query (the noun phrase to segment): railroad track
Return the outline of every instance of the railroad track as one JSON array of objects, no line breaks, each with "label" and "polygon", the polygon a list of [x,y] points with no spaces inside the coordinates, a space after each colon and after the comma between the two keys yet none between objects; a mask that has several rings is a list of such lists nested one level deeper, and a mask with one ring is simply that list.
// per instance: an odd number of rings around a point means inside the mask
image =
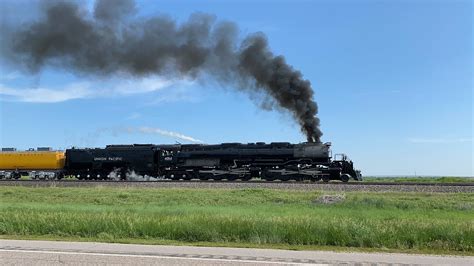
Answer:
[{"label": "railroad track", "polygon": [[92,181],[56,180],[0,180],[0,187],[19,186],[38,188],[45,187],[104,187],[127,188],[158,188],[163,189],[170,188],[193,189],[270,189],[291,190],[314,191],[328,191],[345,192],[356,191],[379,192],[415,192],[438,193],[474,193],[474,183],[396,183],[388,182],[384,183],[374,182],[352,182],[347,183],[337,182],[299,182],[261,181],[201,181],[197,180],[185,181],[164,180],[154,181]]},{"label": "railroad track", "polygon": [[315,185],[334,185],[357,186],[435,186],[474,186],[474,182],[458,183],[450,183],[410,182],[348,182],[344,183],[339,181],[327,182],[317,181],[319,182],[291,181],[263,181],[259,180],[249,181],[226,181],[218,180],[220,181],[204,180],[127,180],[118,181],[112,180],[30,180],[25,179],[21,180],[7,179],[0,179],[0,183],[36,184],[44,183],[67,184],[71,184],[75,183],[82,184],[145,184],[156,183],[183,184],[187,183],[194,184],[200,183],[207,184],[283,184],[292,184]]}]

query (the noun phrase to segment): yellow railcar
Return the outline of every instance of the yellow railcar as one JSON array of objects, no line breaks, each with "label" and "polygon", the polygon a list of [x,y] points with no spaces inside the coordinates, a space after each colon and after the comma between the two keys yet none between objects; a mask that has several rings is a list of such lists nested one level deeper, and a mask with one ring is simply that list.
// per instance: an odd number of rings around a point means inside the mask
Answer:
[{"label": "yellow railcar", "polygon": [[61,151],[23,151],[19,152],[15,151],[2,151],[0,154],[0,170],[28,171],[29,170],[59,170],[64,168],[65,160],[65,153]]}]

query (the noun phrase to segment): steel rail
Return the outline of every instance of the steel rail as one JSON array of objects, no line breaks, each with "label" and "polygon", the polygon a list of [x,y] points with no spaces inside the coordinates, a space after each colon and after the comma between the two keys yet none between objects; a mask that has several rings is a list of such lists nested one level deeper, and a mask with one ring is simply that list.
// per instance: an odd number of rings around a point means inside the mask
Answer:
[{"label": "steel rail", "polygon": [[417,182],[356,182],[358,181],[344,183],[339,181],[328,182],[316,181],[318,182],[298,181],[265,181],[261,180],[249,181],[226,181],[220,180],[216,181],[206,180],[141,180],[133,181],[123,180],[119,181],[109,180],[26,180],[4,179],[0,179],[0,184],[6,182],[22,184],[20,183],[31,184],[49,183],[68,184],[79,183],[86,184],[130,184],[153,183],[174,183],[178,184],[191,183],[193,184],[198,183],[204,183],[217,184],[221,183],[228,184],[280,184],[284,185],[293,184],[322,185],[335,185],[358,186],[372,186],[376,185],[381,186],[474,186],[474,182],[454,183]]}]

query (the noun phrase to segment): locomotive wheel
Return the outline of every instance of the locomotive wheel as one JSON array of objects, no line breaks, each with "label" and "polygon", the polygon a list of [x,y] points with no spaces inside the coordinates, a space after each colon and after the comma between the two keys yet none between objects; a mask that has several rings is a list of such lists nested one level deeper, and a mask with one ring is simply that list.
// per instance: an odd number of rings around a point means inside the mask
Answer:
[{"label": "locomotive wheel", "polygon": [[194,177],[192,173],[185,173],[183,179],[184,180],[190,180],[194,178]]},{"label": "locomotive wheel", "polygon": [[322,178],[322,181],[327,183],[328,182],[330,181],[330,177],[328,175],[324,175]]},{"label": "locomotive wheel", "polygon": [[289,180],[290,182],[292,181],[296,181],[296,182],[305,180],[303,179],[305,178],[301,175],[296,174],[292,174],[285,177],[287,178],[284,180],[288,182]]},{"label": "locomotive wheel", "polygon": [[342,175],[341,176],[341,181],[344,182],[348,182],[351,176],[348,174],[344,174]]},{"label": "locomotive wheel", "polygon": [[274,175],[268,174],[266,174],[264,175],[260,178],[266,181],[275,181],[273,180],[277,179]]},{"label": "locomotive wheel", "polygon": [[297,179],[292,175],[281,175],[278,179],[282,181],[282,182],[286,182],[291,180],[292,179]]},{"label": "locomotive wheel", "polygon": [[268,171],[262,171],[261,178],[262,180],[267,181],[273,181],[277,179],[281,179],[281,174],[276,173]]},{"label": "locomotive wheel", "polygon": [[248,181],[252,179],[252,176],[250,175],[245,175],[239,178],[243,181]]},{"label": "locomotive wheel", "polygon": [[228,175],[227,175],[225,178],[228,180],[226,181],[234,181],[238,179],[240,179],[244,180],[245,178],[245,176]]},{"label": "locomotive wheel", "polygon": [[215,181],[219,181],[223,179],[223,175],[215,175],[211,178]]},{"label": "locomotive wheel", "polygon": [[101,174],[102,179],[101,177],[102,180],[106,180],[110,177],[108,177],[108,174],[109,173],[105,172]]},{"label": "locomotive wheel", "polygon": [[211,177],[207,174],[198,174],[199,181],[200,180],[210,180],[208,179],[213,178]]}]

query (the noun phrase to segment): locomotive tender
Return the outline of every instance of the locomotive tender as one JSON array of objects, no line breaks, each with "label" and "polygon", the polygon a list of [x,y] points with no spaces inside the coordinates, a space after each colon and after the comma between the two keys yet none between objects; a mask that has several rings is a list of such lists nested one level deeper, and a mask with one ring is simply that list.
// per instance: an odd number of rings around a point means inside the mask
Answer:
[{"label": "locomotive tender", "polygon": [[[278,180],[284,181],[293,180],[300,181],[304,180],[319,181],[340,180],[347,183],[350,179],[363,180],[360,171],[354,169],[353,163],[343,153],[333,160],[331,156],[330,143],[308,143],[292,144],[285,142],[277,142],[266,144],[262,142],[244,144],[238,143],[227,143],[211,145],[197,144],[156,145],[150,144],[116,145],[109,145],[104,148],[66,149],[64,163],[58,163],[59,167],[54,176],[59,179],[65,176],[73,176],[81,180],[124,180],[133,175],[156,177],[174,180],[189,180],[193,179],[208,180],[249,180],[253,178],[260,178],[267,181]],[[17,177],[21,169],[2,169],[0,163],[0,179],[2,171],[11,174],[3,177]],[[5,156],[3,151],[0,155],[0,160]]]}]

